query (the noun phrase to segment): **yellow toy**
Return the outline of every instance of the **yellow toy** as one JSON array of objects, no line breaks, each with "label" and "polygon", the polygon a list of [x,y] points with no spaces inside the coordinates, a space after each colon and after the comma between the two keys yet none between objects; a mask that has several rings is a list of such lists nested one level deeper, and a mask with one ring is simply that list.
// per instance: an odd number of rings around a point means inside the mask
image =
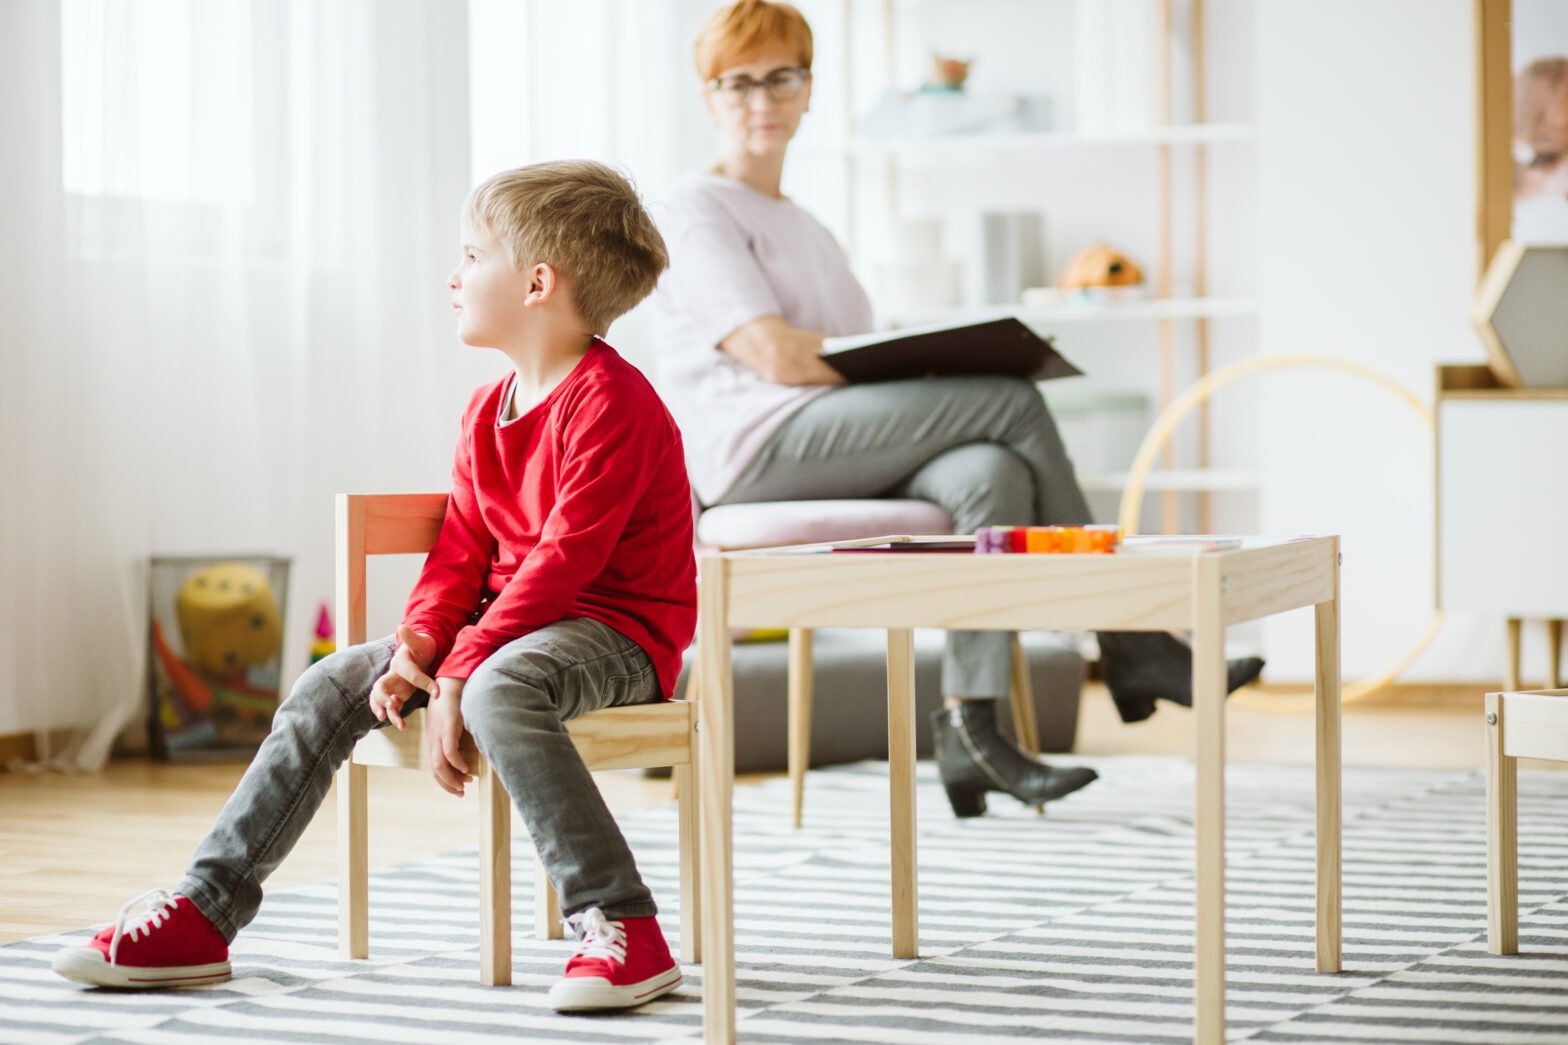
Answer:
[{"label": "yellow toy", "polygon": [[217,563],[192,574],[179,589],[175,601],[175,610],[188,663],[215,676],[232,676],[271,659],[281,647],[281,614],[269,582],[260,571],[244,563]]}]

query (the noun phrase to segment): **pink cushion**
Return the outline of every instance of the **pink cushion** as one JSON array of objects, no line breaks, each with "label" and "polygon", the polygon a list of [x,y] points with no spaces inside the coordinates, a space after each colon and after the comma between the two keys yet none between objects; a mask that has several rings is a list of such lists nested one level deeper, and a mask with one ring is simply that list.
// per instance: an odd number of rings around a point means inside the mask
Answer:
[{"label": "pink cushion", "polygon": [[924,500],[866,499],[745,503],[719,506],[704,510],[698,518],[696,536],[700,544],[727,550],[769,547],[901,534],[923,535],[952,533],[953,522],[946,510]]}]

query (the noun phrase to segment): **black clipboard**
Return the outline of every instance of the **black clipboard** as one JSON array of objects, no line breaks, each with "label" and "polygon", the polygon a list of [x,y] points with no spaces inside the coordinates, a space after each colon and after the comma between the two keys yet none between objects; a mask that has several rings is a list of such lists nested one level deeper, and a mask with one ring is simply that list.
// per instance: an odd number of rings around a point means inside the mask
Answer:
[{"label": "black clipboard", "polygon": [[1038,381],[1074,376],[1083,373],[1056,350],[1052,339],[1042,337],[1014,316],[989,320],[937,325],[881,333],[825,339],[822,360],[853,384],[934,376],[985,374],[1012,376]]}]

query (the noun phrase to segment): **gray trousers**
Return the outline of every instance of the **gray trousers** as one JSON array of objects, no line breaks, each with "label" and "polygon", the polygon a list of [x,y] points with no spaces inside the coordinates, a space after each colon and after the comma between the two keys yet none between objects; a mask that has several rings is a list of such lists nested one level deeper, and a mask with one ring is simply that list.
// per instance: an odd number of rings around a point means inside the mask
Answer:
[{"label": "gray trousers", "polygon": [[[843,386],[812,399],[775,432],[720,503],[889,497],[928,500],[949,511],[957,533],[968,534],[986,525],[1081,525],[1093,521],[1054,422],[1035,384],[1008,377],[966,376]],[[942,672],[944,695],[1000,699],[1011,690],[1010,633],[953,631],[948,634]]]},{"label": "gray trousers", "polygon": [[[516,639],[491,655],[466,682],[460,703],[464,722],[481,752],[492,763],[525,822],[558,894],[564,917],[595,906],[612,919],[656,914],[653,897],[639,875],[629,848],[563,725],[565,720],[605,707],[658,702],[661,696],[655,671],[642,648],[605,624],[582,618],[562,621]],[[270,731],[208,836],[199,844],[180,888],[230,941],[254,918],[261,903],[263,883],[292,849],[328,793],[335,773],[360,737],[383,726],[367,704],[371,686],[389,667],[395,646],[391,637],[339,651],[307,669],[277,711]],[[404,706],[405,713],[426,704],[428,696],[417,692]]]}]

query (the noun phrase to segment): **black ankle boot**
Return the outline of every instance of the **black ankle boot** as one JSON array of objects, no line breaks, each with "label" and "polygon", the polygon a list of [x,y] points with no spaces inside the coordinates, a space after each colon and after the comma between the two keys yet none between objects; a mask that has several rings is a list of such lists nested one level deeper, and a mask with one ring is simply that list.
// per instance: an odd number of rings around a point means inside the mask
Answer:
[{"label": "black ankle boot", "polygon": [[956,817],[977,817],[985,812],[987,791],[1004,792],[1031,806],[1065,796],[1098,778],[1096,772],[1087,768],[1054,768],[1034,760],[1018,750],[997,732],[995,721],[997,700],[962,701],[958,707],[938,710],[931,715],[935,740],[935,749],[942,782]]},{"label": "black ankle boot", "polygon": [[[1098,632],[1101,674],[1123,721],[1129,723],[1140,721],[1154,714],[1156,698],[1167,699],[1187,707],[1192,707],[1191,677],[1192,660],[1190,647],[1166,632]],[[1227,662],[1227,694],[1256,679],[1264,666],[1262,658],[1246,657]]]}]

